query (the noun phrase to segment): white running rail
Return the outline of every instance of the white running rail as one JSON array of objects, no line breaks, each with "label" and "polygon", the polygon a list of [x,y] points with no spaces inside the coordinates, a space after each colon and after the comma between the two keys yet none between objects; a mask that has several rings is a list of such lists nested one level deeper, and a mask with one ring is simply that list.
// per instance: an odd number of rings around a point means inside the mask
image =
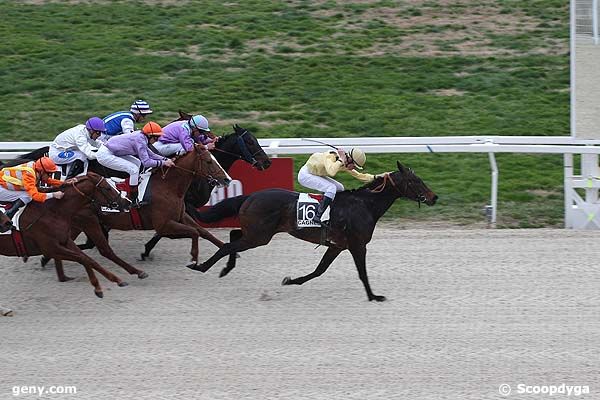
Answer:
[{"label": "white running rail", "polygon": [[[572,154],[585,154],[590,155],[586,160],[597,160],[600,153],[600,140],[576,139],[569,136],[441,136],[439,137],[378,137],[356,138],[276,138],[258,139],[267,154],[272,156],[283,155],[311,154],[315,152],[325,151],[330,147],[313,141],[320,141],[337,147],[350,148],[358,145],[367,153],[488,153],[491,171],[491,204],[487,208],[490,223],[493,227],[496,222],[498,179],[498,171],[494,153],[526,153],[565,154],[565,208],[566,223],[566,227],[580,227],[566,219],[573,214],[571,207],[575,202],[575,208],[582,209],[584,204],[575,191],[581,179],[592,179],[573,175]],[[0,142],[0,160],[11,160],[24,153],[49,145],[49,142]],[[600,229],[600,205],[599,205],[597,225]],[[596,214],[588,213],[586,218],[593,220]],[[594,177],[598,182],[600,188],[600,177]],[[590,195],[592,202],[597,196]],[[589,182],[585,187],[589,190]]]}]

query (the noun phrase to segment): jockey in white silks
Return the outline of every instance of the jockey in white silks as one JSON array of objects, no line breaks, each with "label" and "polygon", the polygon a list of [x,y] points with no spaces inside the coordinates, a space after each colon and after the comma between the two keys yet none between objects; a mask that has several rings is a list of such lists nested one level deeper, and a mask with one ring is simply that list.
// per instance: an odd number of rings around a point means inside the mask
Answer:
[{"label": "jockey in white silks", "polygon": [[119,135],[112,138],[101,146],[96,155],[98,162],[102,165],[115,170],[126,172],[129,174],[130,198],[134,207],[142,206],[138,200],[138,190],[140,166],[142,165],[147,168],[152,167],[159,167],[163,166],[170,167],[174,166],[174,162],[170,159],[164,157],[155,153],[149,148],[149,144],[153,144],[163,133],[161,128],[156,122],[150,122],[145,125],[141,131],[135,131],[132,133]]},{"label": "jockey in white silks", "polygon": [[63,174],[68,178],[83,174],[87,171],[88,160],[97,158],[95,152],[99,148],[100,144],[97,140],[106,130],[103,120],[98,117],[92,117],[87,120],[85,125],[78,125],[63,132],[56,137],[49,147],[49,156],[58,166],[65,166],[72,164],[67,172],[63,170]]}]

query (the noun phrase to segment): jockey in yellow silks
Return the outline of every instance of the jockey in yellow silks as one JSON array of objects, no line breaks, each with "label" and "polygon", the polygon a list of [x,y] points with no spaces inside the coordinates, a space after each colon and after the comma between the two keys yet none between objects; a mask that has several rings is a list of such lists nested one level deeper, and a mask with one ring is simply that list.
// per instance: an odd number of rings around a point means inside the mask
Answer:
[{"label": "jockey in yellow silks", "polygon": [[323,192],[324,196],[320,202],[313,221],[321,224],[321,218],[324,212],[334,199],[337,192],[344,190],[344,186],[333,178],[338,172],[343,171],[347,172],[357,179],[365,183],[368,183],[374,180],[375,176],[371,174],[358,172],[356,169],[362,170],[366,162],[366,155],[361,149],[354,147],[348,153],[340,149],[333,151],[312,154],[305,164],[300,170],[298,174],[298,182],[305,187]]}]

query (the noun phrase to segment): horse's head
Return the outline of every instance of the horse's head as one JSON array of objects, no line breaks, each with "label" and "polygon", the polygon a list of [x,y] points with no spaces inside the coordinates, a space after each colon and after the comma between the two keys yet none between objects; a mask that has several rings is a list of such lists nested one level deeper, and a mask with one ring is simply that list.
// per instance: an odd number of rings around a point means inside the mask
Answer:
[{"label": "horse's head", "polygon": [[0,212],[0,232],[5,232],[11,229],[12,229],[13,225],[10,218],[7,217],[4,213]]},{"label": "horse's head", "polygon": [[231,178],[209,151],[205,150],[201,145],[196,144],[193,150],[187,153],[175,161],[175,168],[191,173],[195,177],[202,177],[207,179],[212,186],[226,186],[231,182]]},{"label": "horse's head", "polygon": [[412,169],[405,167],[397,161],[397,166],[398,170],[387,174],[392,184],[400,195],[401,196],[417,202],[420,204],[422,202],[430,206],[434,205],[439,197],[428,188],[421,178],[416,175]]},{"label": "horse's head", "polygon": [[270,167],[271,161],[269,157],[263,150],[255,136],[248,130],[237,125],[233,125],[234,132],[221,138],[217,143],[215,151],[224,153],[236,157],[245,161],[250,164],[255,168],[259,170],[264,170]]},{"label": "horse's head", "polygon": [[87,176],[82,176],[70,179],[65,184],[65,191],[71,188],[80,195],[81,195],[88,199],[91,203],[100,207],[103,206],[113,208],[117,208],[122,211],[123,211],[129,208],[130,204],[129,200],[123,198],[118,190],[107,182],[106,178],[92,172],[88,172]]}]

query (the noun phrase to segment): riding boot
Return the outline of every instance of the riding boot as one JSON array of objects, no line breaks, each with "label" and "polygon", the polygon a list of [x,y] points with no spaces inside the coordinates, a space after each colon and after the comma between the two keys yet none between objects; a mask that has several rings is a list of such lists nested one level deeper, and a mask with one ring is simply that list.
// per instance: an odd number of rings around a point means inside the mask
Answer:
[{"label": "riding boot", "polygon": [[75,160],[71,165],[67,177],[66,175],[66,179],[72,178],[77,176],[83,173],[85,169],[83,160]]},{"label": "riding boot", "polygon": [[326,196],[323,196],[323,197],[319,203],[317,210],[313,219],[314,222],[319,224],[324,225],[321,221],[321,218],[323,214],[327,208],[331,203],[334,200]]},{"label": "riding boot", "polygon": [[5,211],[5,215],[9,218],[12,219],[17,212],[21,207],[25,206],[26,202],[25,204],[21,199],[17,199],[13,204],[11,208]]},{"label": "riding boot", "polygon": [[139,208],[141,205],[138,199],[138,186],[136,185],[130,185],[130,193],[131,207],[135,208]]}]

